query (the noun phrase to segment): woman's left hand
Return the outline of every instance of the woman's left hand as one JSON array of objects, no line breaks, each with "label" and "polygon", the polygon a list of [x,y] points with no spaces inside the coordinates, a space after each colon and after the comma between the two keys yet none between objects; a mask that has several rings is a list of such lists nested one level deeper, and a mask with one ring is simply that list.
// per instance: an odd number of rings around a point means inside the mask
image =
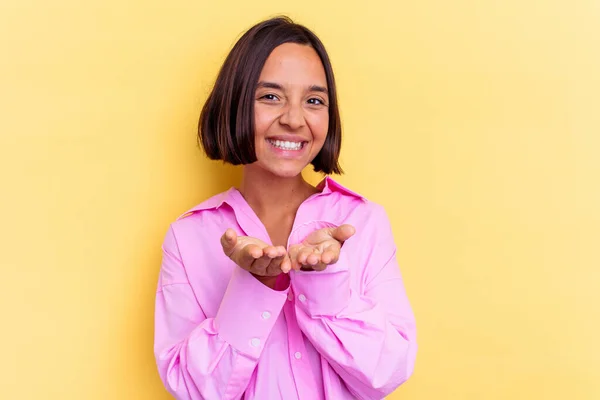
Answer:
[{"label": "woman's left hand", "polygon": [[326,269],[328,265],[335,264],[338,260],[342,243],[355,234],[355,228],[351,225],[345,224],[335,228],[325,228],[317,230],[311,233],[302,243],[290,246],[288,253],[292,262],[292,268],[296,270],[305,269],[319,271]]}]

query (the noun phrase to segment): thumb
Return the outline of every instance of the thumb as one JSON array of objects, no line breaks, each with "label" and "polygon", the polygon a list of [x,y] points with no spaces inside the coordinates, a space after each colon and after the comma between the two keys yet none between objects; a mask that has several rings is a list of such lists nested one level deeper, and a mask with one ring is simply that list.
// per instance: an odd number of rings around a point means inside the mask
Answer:
[{"label": "thumb", "polygon": [[354,235],[356,231],[354,227],[353,226],[348,224],[344,224],[333,230],[332,235],[332,237],[341,243],[345,242],[347,240]]},{"label": "thumb", "polygon": [[231,255],[234,249],[237,244],[237,233],[232,229],[230,228],[226,230],[226,231],[221,238],[221,244],[224,252],[227,256]]}]

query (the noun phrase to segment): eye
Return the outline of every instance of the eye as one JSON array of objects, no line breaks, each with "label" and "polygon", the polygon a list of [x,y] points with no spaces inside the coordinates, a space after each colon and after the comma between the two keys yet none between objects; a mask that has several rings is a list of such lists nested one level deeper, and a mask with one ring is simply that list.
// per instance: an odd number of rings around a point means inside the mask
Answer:
[{"label": "eye", "polygon": [[325,104],[324,101],[318,98],[310,98],[308,101],[309,104],[314,105],[323,105]]},{"label": "eye", "polygon": [[271,101],[275,101],[280,99],[276,96],[277,95],[272,94],[266,94],[259,98],[262,99]]}]

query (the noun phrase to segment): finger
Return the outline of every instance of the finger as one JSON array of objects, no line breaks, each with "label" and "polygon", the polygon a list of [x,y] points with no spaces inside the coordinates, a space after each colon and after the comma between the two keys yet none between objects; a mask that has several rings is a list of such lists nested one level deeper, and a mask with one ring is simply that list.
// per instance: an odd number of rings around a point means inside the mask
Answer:
[{"label": "finger", "polygon": [[305,265],[308,264],[307,260],[309,256],[313,253],[313,249],[310,247],[302,247],[298,252],[297,258],[297,262],[301,265]]},{"label": "finger", "polygon": [[302,264],[301,264],[296,260],[298,259],[291,259],[292,269],[296,271],[298,271],[302,269]]},{"label": "finger", "polygon": [[339,250],[335,251],[336,250],[327,249],[321,256],[321,262],[326,265],[328,265],[336,263],[339,257]]},{"label": "finger", "polygon": [[280,265],[281,271],[284,273],[289,273],[292,268],[292,263],[288,255],[284,255],[283,258],[283,259]]},{"label": "finger", "polygon": [[308,255],[306,262],[309,265],[314,266],[318,264],[321,260],[321,254],[315,249],[312,254]]},{"label": "finger", "polygon": [[242,253],[240,258],[240,262],[243,266],[247,266],[248,270],[250,268],[255,260],[261,258],[263,254],[262,250],[258,245],[250,244],[246,246],[241,250]]},{"label": "finger", "polygon": [[287,255],[287,251],[285,247],[283,246],[277,246],[278,252],[278,256],[280,256],[282,257]]},{"label": "finger", "polygon": [[268,246],[263,249],[263,254],[269,258],[273,259],[279,256],[279,251],[277,247],[273,246]]},{"label": "finger", "polygon": [[237,233],[232,229],[230,228],[226,230],[226,232],[222,235],[221,239],[221,243],[224,253],[228,256],[230,256],[234,249],[237,244]]},{"label": "finger", "polygon": [[280,273],[284,272],[281,267],[283,261],[286,256],[285,255],[272,259],[270,259],[270,263],[267,265],[266,270],[266,274],[270,276],[275,276],[280,274]]},{"label": "finger", "polygon": [[332,231],[332,237],[341,243],[345,242],[347,240],[354,235],[356,231],[354,227],[349,224],[345,224],[340,226]]},{"label": "finger", "polygon": [[287,255],[291,263],[291,268],[295,270],[300,270],[301,266],[298,261],[298,255],[300,246],[298,245],[292,245],[294,246],[290,246],[289,251],[288,249]]},{"label": "finger", "polygon": [[251,267],[251,271],[256,274],[265,276],[269,276],[270,274],[268,270],[268,268],[272,260],[271,258],[265,255],[254,261]]},{"label": "finger", "polygon": [[281,246],[269,246],[268,248],[264,249],[265,254],[271,258],[283,257],[286,253],[285,247]]}]

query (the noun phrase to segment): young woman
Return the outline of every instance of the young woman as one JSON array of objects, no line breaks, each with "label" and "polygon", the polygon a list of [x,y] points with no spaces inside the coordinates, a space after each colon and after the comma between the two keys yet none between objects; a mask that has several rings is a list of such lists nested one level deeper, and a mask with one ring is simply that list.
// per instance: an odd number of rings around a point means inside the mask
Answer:
[{"label": "young woman", "polygon": [[342,172],[337,160],[341,144],[341,130],[333,71],[323,44],[310,30],[285,18],[272,18],[253,27],[242,36],[227,57],[201,113],[198,137],[208,157],[243,166],[242,184],[195,206],[170,226],[165,239],[156,302],[155,353],[160,375],[168,391],[178,399],[303,399],[381,399],[402,384],[412,373],[416,352],[415,321],[404,290],[390,225],[384,209],[326,177],[316,188],[304,181],[301,172],[308,164],[326,174]]}]

